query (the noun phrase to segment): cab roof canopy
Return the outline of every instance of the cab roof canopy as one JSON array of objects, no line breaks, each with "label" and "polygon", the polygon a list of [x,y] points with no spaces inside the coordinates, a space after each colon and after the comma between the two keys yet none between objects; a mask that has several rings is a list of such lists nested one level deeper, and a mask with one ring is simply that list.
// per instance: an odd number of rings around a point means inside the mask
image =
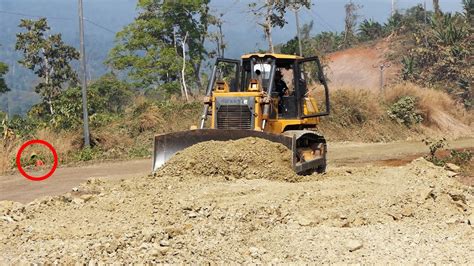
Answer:
[{"label": "cab roof canopy", "polygon": [[303,59],[303,57],[295,55],[282,54],[270,53],[252,53],[250,54],[246,54],[241,57],[243,59],[248,59],[254,57],[264,58],[267,57],[272,57],[278,59],[288,59],[290,60]]}]

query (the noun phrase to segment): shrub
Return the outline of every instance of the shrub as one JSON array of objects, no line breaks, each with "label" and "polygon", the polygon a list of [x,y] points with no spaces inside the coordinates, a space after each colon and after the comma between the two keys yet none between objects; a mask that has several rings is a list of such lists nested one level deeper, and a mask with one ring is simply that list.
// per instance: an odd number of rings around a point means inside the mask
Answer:
[{"label": "shrub", "polygon": [[429,161],[438,166],[444,166],[448,163],[453,163],[459,166],[465,166],[470,164],[473,157],[472,151],[468,150],[463,150],[459,151],[452,149],[448,156],[442,156],[436,152],[440,151],[439,150],[444,148],[448,146],[445,138],[440,139],[438,140],[434,140],[429,138],[427,139],[422,139],[423,143],[429,147],[429,155],[425,156],[425,159]]},{"label": "shrub", "polygon": [[453,14],[447,13],[442,15],[437,15],[430,17],[429,24],[411,29],[404,46],[398,53],[400,57],[404,58],[402,62],[403,66],[401,73],[403,79],[411,81],[424,86],[435,87],[444,90],[455,97],[459,102],[464,103],[466,108],[470,108],[469,94],[473,92],[469,89],[473,79],[472,50],[472,26],[467,18],[459,13]]},{"label": "shrub", "polygon": [[5,125],[16,135],[21,136],[29,136],[33,135],[36,131],[37,125],[36,121],[33,120],[27,117],[22,117],[18,115],[15,115],[12,119],[4,121]]},{"label": "shrub", "polygon": [[360,41],[368,41],[376,39],[381,37],[383,33],[383,28],[381,24],[371,19],[367,20],[366,18],[359,26],[359,33],[358,33]]},{"label": "shrub", "polygon": [[436,165],[440,166],[444,166],[446,162],[442,159],[437,156],[437,151],[447,146],[445,138],[440,139],[435,141],[435,140],[428,138],[427,139],[423,139],[422,142],[429,147],[429,152],[430,152],[428,156],[425,156],[425,159],[431,162]]},{"label": "shrub", "polygon": [[416,110],[416,98],[411,96],[402,97],[395,103],[389,108],[388,113],[389,117],[409,127],[415,124],[422,123],[423,119],[422,115]]},{"label": "shrub", "polygon": [[76,160],[81,161],[90,161],[97,158],[99,153],[99,152],[97,149],[93,148],[86,148],[77,152],[76,159]]},{"label": "shrub", "polygon": [[471,151],[467,150],[463,151],[451,150],[449,158],[449,162],[451,162],[457,165],[464,165],[469,164],[473,157],[473,153]]},{"label": "shrub", "polygon": [[451,136],[459,136],[463,134],[462,132],[469,132],[468,125],[474,122],[474,113],[465,110],[461,105],[456,103],[446,92],[434,89],[423,88],[410,83],[401,83],[387,89],[384,97],[387,105],[391,106],[401,98],[405,96],[416,97],[416,107],[417,113],[421,115],[423,119],[422,124],[431,128],[435,128],[450,132]]}]

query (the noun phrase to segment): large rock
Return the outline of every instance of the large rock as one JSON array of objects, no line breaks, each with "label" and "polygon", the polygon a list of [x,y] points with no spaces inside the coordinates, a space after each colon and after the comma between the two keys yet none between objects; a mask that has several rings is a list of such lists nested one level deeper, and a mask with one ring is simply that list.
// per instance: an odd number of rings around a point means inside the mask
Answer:
[{"label": "large rock", "polygon": [[363,243],[361,241],[357,240],[349,240],[346,244],[347,249],[351,252],[353,252],[362,248],[363,247]]},{"label": "large rock", "polygon": [[456,165],[457,164],[450,163],[446,163],[445,167],[448,171],[449,170],[456,172],[460,170],[462,168]]},{"label": "large rock", "polygon": [[474,228],[474,213],[473,213],[468,217],[467,221],[470,226]]}]

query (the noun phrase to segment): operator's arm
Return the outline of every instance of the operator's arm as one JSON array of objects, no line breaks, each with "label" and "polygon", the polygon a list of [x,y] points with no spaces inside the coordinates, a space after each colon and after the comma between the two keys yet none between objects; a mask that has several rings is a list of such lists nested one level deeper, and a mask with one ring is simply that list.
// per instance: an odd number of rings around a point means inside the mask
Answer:
[{"label": "operator's arm", "polygon": [[283,85],[282,93],[283,95],[287,95],[289,93],[289,89],[286,83],[287,82],[284,82],[283,80],[281,81]]}]

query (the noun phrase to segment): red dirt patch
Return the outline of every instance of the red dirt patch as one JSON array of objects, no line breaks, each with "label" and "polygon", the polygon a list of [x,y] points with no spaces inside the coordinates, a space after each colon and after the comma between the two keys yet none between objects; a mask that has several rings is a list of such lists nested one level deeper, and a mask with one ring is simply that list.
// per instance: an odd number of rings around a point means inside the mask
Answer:
[{"label": "red dirt patch", "polygon": [[[328,76],[331,84],[334,87],[355,87],[353,86],[375,90],[379,90],[380,86],[380,71],[378,67],[381,64],[387,62],[386,56],[390,50],[389,41],[386,39],[375,43],[332,53],[328,56],[329,62]],[[393,63],[391,67],[385,69],[384,76],[384,82],[386,85],[396,78],[399,70],[400,66]]]}]

